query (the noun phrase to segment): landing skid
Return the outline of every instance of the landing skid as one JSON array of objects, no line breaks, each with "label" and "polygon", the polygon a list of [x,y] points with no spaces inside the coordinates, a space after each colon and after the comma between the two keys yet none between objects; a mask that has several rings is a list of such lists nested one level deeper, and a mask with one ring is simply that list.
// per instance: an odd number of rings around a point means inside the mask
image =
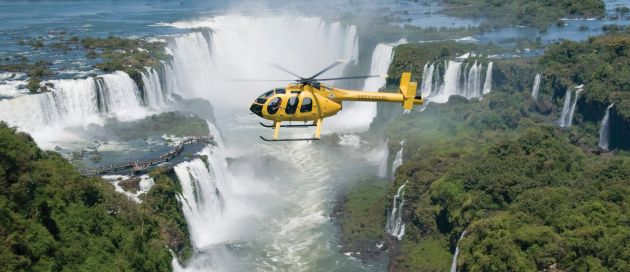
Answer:
[{"label": "landing skid", "polygon": [[318,138],[304,138],[286,139],[268,139],[262,136],[258,136],[264,141],[269,142],[279,142],[296,141],[306,141],[321,140]]},{"label": "landing skid", "polygon": [[[317,125],[314,123],[310,123],[312,124],[295,125],[282,125],[279,127],[290,127],[288,128],[297,127],[312,127]],[[261,122],[260,121],[260,125],[267,128],[275,128],[275,125],[267,125]]]}]

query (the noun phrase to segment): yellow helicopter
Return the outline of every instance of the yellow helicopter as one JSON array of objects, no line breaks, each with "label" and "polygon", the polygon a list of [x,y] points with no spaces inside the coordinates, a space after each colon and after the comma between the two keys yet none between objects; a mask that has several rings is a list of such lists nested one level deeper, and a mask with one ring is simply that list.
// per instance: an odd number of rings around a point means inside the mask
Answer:
[{"label": "yellow helicopter", "polygon": [[[405,111],[411,111],[414,105],[424,104],[422,96],[416,96],[417,82],[411,82],[411,72],[402,73],[400,81],[400,89],[398,93],[371,92],[343,89],[325,86],[321,81],[326,81],[375,77],[380,76],[357,76],[317,79],[321,74],[344,62],[338,61],[312,76],[307,78],[301,77],[277,65],[275,67],[298,78],[286,86],[268,91],[259,96],[250,107],[251,112],[265,119],[273,121],[273,125],[260,124],[265,127],[274,128],[273,140],[260,136],[263,141],[302,141],[319,140],[323,119],[334,115],[342,109],[342,101],[392,102],[401,103]],[[300,127],[311,127],[316,126],[315,136],[313,138],[279,139],[279,131],[281,127],[295,128]],[[300,125],[280,125],[288,121],[300,121],[305,123]],[[265,80],[269,82],[278,80]],[[312,123],[307,124],[310,120]]]}]

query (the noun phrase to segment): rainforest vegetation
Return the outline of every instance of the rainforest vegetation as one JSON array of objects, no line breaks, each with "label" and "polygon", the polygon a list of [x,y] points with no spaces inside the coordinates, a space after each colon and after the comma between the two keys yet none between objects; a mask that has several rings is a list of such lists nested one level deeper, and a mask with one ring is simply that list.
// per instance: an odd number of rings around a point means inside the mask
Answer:
[{"label": "rainforest vegetation", "polygon": [[481,29],[489,29],[502,27],[510,25],[517,25],[534,27],[542,30],[546,30],[548,26],[554,23],[559,23],[560,18],[591,17],[600,17],[604,15],[605,7],[603,0],[586,0],[582,1],[562,0],[538,0],[534,1],[514,0],[444,0],[443,2],[450,7],[445,12],[450,15],[464,17],[483,18],[487,19],[481,24]]},{"label": "rainforest vegetation", "polygon": [[142,82],[140,73],[147,67],[157,67],[160,60],[169,59],[164,49],[165,44],[161,42],[150,42],[140,39],[129,39],[112,36],[107,38],[85,38],[81,40],[81,44],[86,52],[87,57],[99,60],[95,67],[106,72],[123,71],[130,75],[142,89]]},{"label": "rainforest vegetation", "polygon": [[172,258],[169,248],[179,256],[186,257],[191,253],[186,223],[176,198],[177,186],[165,173],[153,172],[156,184],[149,192],[142,204],[136,204],[114,190],[112,185],[98,178],[87,178],[78,174],[72,165],[55,152],[41,151],[29,135],[19,132],[0,123],[0,184],[3,189],[0,194],[0,262],[4,271],[170,271]]},{"label": "rainforest vegetation", "polygon": [[[481,100],[452,97],[447,105],[430,104],[425,111],[402,115],[395,105],[379,105],[379,114],[372,126],[372,132],[381,131],[389,141],[389,150],[400,150],[399,142],[404,139],[403,165],[399,167],[388,189],[379,190],[383,184],[360,186],[346,193],[341,237],[346,250],[360,250],[362,241],[395,240],[390,247],[390,271],[444,271],[449,269],[455,246],[460,245],[459,268],[463,271],[525,271],[546,270],[591,271],[625,271],[630,269],[630,256],[627,245],[630,240],[630,200],[627,196],[630,191],[630,154],[622,149],[612,153],[602,153],[597,150],[597,130],[605,109],[593,111],[598,116],[589,116],[593,104],[626,103],[616,92],[625,92],[626,80],[612,74],[595,74],[604,67],[623,74],[627,40],[622,35],[597,38],[581,43],[567,42],[551,46],[541,58],[494,60],[493,91]],[[484,52],[488,48],[450,42],[397,46],[390,74],[403,70],[421,71],[426,63],[451,59],[469,51]],[[407,232],[401,242],[373,230],[378,223],[383,231],[386,215],[396,191],[406,181],[404,217]],[[579,101],[577,126],[563,130],[554,125],[566,88],[584,83],[584,95]],[[534,75],[539,72],[543,74],[542,96],[536,101],[530,95]],[[388,83],[393,91],[396,87],[396,78]],[[458,244],[459,237],[465,229],[467,236]],[[377,210],[365,213],[366,206]],[[482,57],[476,57],[477,61],[488,62]],[[422,80],[418,71],[415,80]]]}]

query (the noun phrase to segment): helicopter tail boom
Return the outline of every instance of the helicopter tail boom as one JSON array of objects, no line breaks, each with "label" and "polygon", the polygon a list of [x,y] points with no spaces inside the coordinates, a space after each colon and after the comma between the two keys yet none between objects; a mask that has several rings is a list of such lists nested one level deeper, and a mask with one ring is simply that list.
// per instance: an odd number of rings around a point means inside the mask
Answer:
[{"label": "helicopter tail boom", "polygon": [[399,93],[383,92],[372,92],[349,90],[334,88],[334,99],[341,101],[359,101],[382,102],[387,102],[402,103],[403,108],[406,110],[411,110],[414,105],[418,105],[423,103],[422,97],[417,96],[417,82],[411,82],[411,73],[406,72],[402,74],[400,82],[400,88]]}]

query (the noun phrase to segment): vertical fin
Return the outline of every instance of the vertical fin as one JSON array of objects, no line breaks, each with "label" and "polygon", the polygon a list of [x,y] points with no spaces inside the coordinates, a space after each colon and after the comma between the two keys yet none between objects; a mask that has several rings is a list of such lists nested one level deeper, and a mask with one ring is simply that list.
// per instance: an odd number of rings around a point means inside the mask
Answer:
[{"label": "vertical fin", "polygon": [[404,96],[403,108],[406,110],[410,110],[413,108],[414,102],[415,97],[417,89],[417,82],[410,82],[408,86],[407,93],[407,95],[403,94]]},{"label": "vertical fin", "polygon": [[402,93],[405,97],[408,95],[406,95],[408,91],[409,85],[411,78],[411,73],[409,72],[403,72],[400,81],[400,93]]}]

